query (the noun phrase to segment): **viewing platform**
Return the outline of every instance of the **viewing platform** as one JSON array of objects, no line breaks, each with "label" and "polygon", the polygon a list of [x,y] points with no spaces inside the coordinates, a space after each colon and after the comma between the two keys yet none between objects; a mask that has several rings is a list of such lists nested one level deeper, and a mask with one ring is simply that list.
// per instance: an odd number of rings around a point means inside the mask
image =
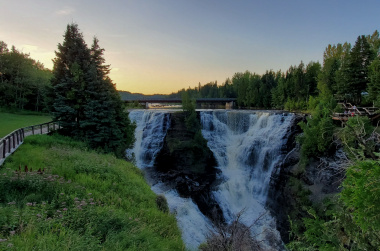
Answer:
[{"label": "viewing platform", "polygon": [[349,103],[338,103],[345,109],[345,113],[333,113],[333,118],[331,119],[345,122],[346,121],[351,117],[358,116],[365,116],[374,121],[380,118],[380,113],[376,113],[379,109],[380,108],[372,107],[357,107]]}]

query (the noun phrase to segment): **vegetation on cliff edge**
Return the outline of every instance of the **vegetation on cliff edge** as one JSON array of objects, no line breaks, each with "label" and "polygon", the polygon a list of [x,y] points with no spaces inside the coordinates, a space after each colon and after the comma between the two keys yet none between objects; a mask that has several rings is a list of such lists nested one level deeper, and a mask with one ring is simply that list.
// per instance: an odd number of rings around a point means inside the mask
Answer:
[{"label": "vegetation on cliff edge", "polygon": [[156,202],[157,197],[151,190],[140,171],[129,163],[118,159],[111,155],[98,154],[93,151],[88,150],[85,144],[66,137],[56,135],[52,136],[43,135],[26,137],[24,144],[9,158],[1,169],[0,184],[1,191],[0,198],[0,250],[165,250],[183,250],[184,246],[174,216],[160,210]]}]

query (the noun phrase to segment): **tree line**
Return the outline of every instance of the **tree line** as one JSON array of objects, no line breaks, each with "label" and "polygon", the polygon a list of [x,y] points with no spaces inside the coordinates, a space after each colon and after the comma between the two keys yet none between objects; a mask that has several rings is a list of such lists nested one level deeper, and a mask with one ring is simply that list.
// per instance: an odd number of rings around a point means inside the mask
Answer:
[{"label": "tree line", "polygon": [[50,81],[52,73],[49,69],[45,68],[43,64],[31,58],[29,54],[24,53],[20,51],[13,45],[10,50],[4,41],[0,41],[0,106],[12,109],[20,109],[48,112],[49,95],[48,95],[51,86]]},{"label": "tree line", "polygon": [[123,103],[117,90],[109,76],[110,66],[105,64],[104,49],[100,47],[98,38],[94,37],[91,47],[86,44],[77,24],[68,24],[65,32],[63,44],[59,43],[56,56],[53,60],[54,66],[52,71],[45,68],[41,63],[30,58],[29,54],[22,53],[13,46],[10,51],[5,42],[0,41],[0,106],[6,109],[27,110],[49,112],[55,121],[59,121],[62,127],[61,133],[87,142],[90,147],[107,152],[112,152],[123,158],[125,149],[133,142],[134,128],[129,119]]},{"label": "tree line", "polygon": [[237,106],[242,107],[275,108],[276,109],[299,110],[307,109],[310,98],[318,95],[322,89],[331,93],[336,100],[365,105],[380,105],[380,42],[379,33],[377,29],[372,35],[359,35],[353,47],[347,42],[341,44],[333,45],[329,44],[323,54],[323,64],[313,61],[306,64],[302,62],[297,66],[290,66],[286,72],[269,70],[262,75],[248,71],[236,73],[220,85],[215,81],[203,85],[199,84],[194,88],[183,89],[168,96],[172,98],[180,98],[183,92],[187,91],[192,98],[237,98]]}]

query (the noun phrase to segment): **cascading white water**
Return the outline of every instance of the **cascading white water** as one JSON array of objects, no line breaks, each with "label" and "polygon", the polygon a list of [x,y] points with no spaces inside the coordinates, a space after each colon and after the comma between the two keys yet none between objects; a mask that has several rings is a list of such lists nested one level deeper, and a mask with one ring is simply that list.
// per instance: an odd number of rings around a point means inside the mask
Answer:
[{"label": "cascading white water", "polygon": [[[163,141],[170,124],[170,110],[134,110],[129,113],[130,120],[136,123],[135,136],[135,143],[132,149],[127,150],[127,157],[130,158],[134,157],[137,167],[149,173],[154,164],[155,157],[163,145]],[[194,251],[200,244],[205,241],[207,235],[212,228],[211,221],[201,213],[197,205],[189,198],[182,198],[178,195],[177,191],[167,187],[162,183],[148,177],[152,190],[157,194],[163,194],[166,198],[169,206],[170,212],[175,214],[177,221],[182,233],[182,237],[187,248]]]},{"label": "cascading white water", "polygon": [[[251,229],[253,234],[264,240],[268,239],[268,233],[271,237],[270,242],[273,242],[273,238],[280,242],[280,238],[279,234],[275,229],[275,223],[270,214],[266,212],[265,206],[269,187],[269,183],[273,169],[281,159],[281,148],[284,143],[284,137],[294,117],[292,114],[278,114],[267,112],[237,111],[217,110],[215,111],[207,111],[201,112],[202,133],[215,157],[218,163],[218,168],[222,171],[222,175],[224,180],[218,187],[214,193],[215,199],[222,209],[226,221],[230,222],[235,218],[237,214],[243,211],[242,223],[248,226],[254,224]],[[261,220],[255,222],[261,216]]]},{"label": "cascading white water", "polygon": [[129,113],[129,119],[136,124],[135,135],[135,143],[133,148],[127,150],[127,158],[135,160],[137,166],[142,169],[153,166],[155,157],[159,151],[162,147],[164,138],[170,125],[170,118],[169,113],[149,110],[134,110]]},{"label": "cascading white water", "polygon": [[[218,163],[218,167],[222,172],[223,181],[213,193],[215,199],[219,204],[227,222],[232,221],[237,214],[243,210],[242,223],[249,226],[255,222],[255,225],[251,228],[252,234],[261,236],[264,240],[272,239],[266,242],[282,242],[275,228],[275,222],[268,212],[266,215],[265,203],[268,191],[270,178],[274,167],[281,159],[280,148],[285,143],[283,139],[293,118],[292,114],[277,114],[266,112],[214,110],[216,111],[201,111],[202,134],[208,142],[208,146],[213,152]],[[153,167],[155,157],[163,145],[163,141],[170,123],[170,111],[148,110],[136,110],[129,113],[131,120],[136,123],[135,142],[134,148],[127,151],[127,155],[134,154],[136,161],[136,165],[140,168],[146,170]],[[209,219],[202,214],[195,203],[190,198],[181,198],[175,190],[168,188],[164,184],[151,180],[152,190],[158,194],[164,194],[168,202],[170,211],[176,215],[177,221],[182,233],[183,239],[188,249],[196,249],[198,245],[205,241],[206,236],[213,227]],[[264,214],[258,222],[254,221]]]}]

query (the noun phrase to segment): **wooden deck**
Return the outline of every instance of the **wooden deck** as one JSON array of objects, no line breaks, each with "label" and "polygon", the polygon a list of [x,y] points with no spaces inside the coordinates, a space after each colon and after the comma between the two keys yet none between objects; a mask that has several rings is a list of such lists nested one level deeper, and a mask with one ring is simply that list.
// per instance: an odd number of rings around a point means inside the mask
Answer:
[{"label": "wooden deck", "polygon": [[376,113],[379,109],[380,108],[372,107],[356,107],[349,103],[338,103],[347,111],[344,113],[334,113],[332,117],[333,120],[343,121],[343,122],[347,121],[350,117],[359,116],[365,116],[374,121],[380,118],[380,113]]}]

